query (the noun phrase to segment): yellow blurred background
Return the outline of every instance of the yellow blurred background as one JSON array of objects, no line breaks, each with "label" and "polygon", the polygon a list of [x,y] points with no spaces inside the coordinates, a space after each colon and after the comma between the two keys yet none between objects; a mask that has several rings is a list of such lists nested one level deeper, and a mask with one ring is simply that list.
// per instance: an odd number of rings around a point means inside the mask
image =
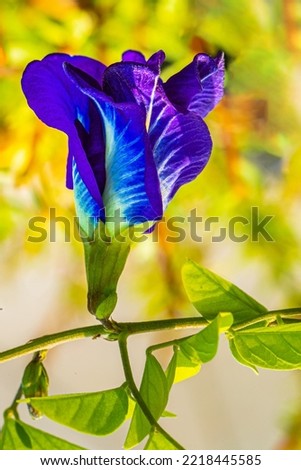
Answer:
[{"label": "yellow blurred background", "polygon": [[[0,4],[0,283],[0,350],[10,348],[37,336],[94,322],[86,310],[86,289],[82,247],[77,241],[65,242],[62,224],[56,223],[56,241],[28,242],[30,218],[38,216],[49,218],[49,208],[56,208],[56,214],[72,220],[74,213],[73,194],[65,188],[67,137],[41,124],[27,105],[20,88],[21,75],[27,63],[51,52],[64,52],[91,56],[107,64],[120,60],[121,54],[125,49],[138,49],[148,55],[162,48],[168,57],[161,76],[166,78],[192,60],[195,53],[204,52],[214,55],[222,49],[226,57],[226,96],[206,120],[213,138],[214,148],[210,163],[196,181],[181,189],[168,209],[167,216],[187,217],[193,208],[205,219],[211,216],[220,218],[213,232],[202,232],[203,241],[196,243],[188,237],[181,243],[165,243],[166,227],[160,226],[159,241],[140,243],[133,251],[120,283],[119,301],[115,319],[125,321],[195,314],[188,304],[181,283],[180,268],[187,256],[234,282],[270,309],[299,306],[301,302],[301,236],[300,202],[301,196],[301,3],[297,0],[178,0],[2,0]],[[205,366],[197,377],[175,386],[168,409],[178,414],[178,418],[166,421],[166,428],[187,448],[238,449],[301,448],[301,382],[299,373],[260,371],[259,376],[233,361],[223,340],[217,358]],[[89,340],[57,348],[49,354],[46,364],[50,377],[50,393],[96,390],[117,386],[124,380],[115,344]],[[252,229],[246,226],[248,240],[242,244],[229,238],[216,243],[211,238],[235,216],[250,218],[251,207],[259,207],[260,217],[273,215],[267,229],[274,241],[252,240]],[[91,448],[120,448],[125,428],[104,439],[84,437],[43,420],[37,426]],[[8,406],[19,384],[23,369],[29,358],[0,366],[0,409]],[[165,336],[147,336],[133,341],[132,351],[138,381],[143,365],[145,347],[152,341],[164,340]],[[24,409],[23,420],[31,422]]]}]

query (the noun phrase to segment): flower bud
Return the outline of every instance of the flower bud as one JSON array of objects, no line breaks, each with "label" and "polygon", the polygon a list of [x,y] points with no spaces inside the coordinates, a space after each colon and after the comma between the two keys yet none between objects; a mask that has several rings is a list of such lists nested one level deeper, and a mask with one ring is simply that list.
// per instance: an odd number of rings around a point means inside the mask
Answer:
[{"label": "flower bud", "polygon": [[[22,390],[25,398],[39,397],[43,397],[48,395],[49,378],[46,370],[42,362],[43,358],[44,358],[42,353],[38,353],[25,369],[22,380]],[[41,418],[42,414],[31,406],[31,404],[28,404],[28,408],[29,412],[34,419]]]}]

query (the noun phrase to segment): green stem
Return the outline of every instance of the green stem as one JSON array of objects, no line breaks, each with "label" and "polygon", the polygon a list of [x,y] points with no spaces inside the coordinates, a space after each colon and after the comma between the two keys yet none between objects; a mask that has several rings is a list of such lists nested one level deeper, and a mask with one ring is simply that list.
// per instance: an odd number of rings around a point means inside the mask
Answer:
[{"label": "green stem", "polygon": [[[111,339],[118,339],[119,335],[123,333],[130,335],[147,333],[160,330],[179,330],[205,327],[209,323],[202,317],[187,317],[189,318],[170,319],[154,321],[137,322],[129,323],[118,323],[108,320],[106,324],[101,324],[78,328],[48,335],[32,340],[25,344],[0,353],[0,363],[43,350],[48,350],[60,344],[85,338],[101,336],[105,337],[111,337]],[[293,308],[291,309],[270,311],[265,314],[248,321],[235,325],[232,329],[236,331],[263,321],[274,322],[278,315],[282,318],[293,318],[301,314],[301,308]]]},{"label": "green stem", "polygon": [[17,410],[18,405],[18,401],[21,399],[23,393],[22,386],[23,385],[20,385],[14,398],[12,403],[9,408],[7,408],[4,412],[5,419],[7,417],[15,418],[13,419],[18,419],[19,417]]},{"label": "green stem", "polygon": [[180,330],[194,328],[200,328],[208,325],[208,321],[201,317],[190,317],[186,318],[171,319],[151,321],[138,322],[122,323],[118,323],[118,328],[130,335],[145,333],[156,331],[171,330]]},{"label": "green stem", "polygon": [[125,332],[129,335],[145,333],[160,330],[172,330],[190,328],[199,328],[207,324],[205,319],[197,317],[191,317],[193,318],[163,320],[146,322],[128,323],[113,323],[108,322],[108,325],[94,325],[65,331],[45,336],[32,340],[25,344],[9,350],[0,353],[0,363],[42,350],[48,350],[60,344],[90,337],[116,335],[116,340],[121,332]]},{"label": "green stem", "polygon": [[282,316],[283,317],[290,317],[301,314],[301,308],[299,307],[296,308],[280,309],[269,311],[270,314],[278,314]]},{"label": "green stem", "polygon": [[259,323],[264,322],[271,323],[275,321],[280,317],[281,319],[283,318],[288,319],[292,318],[292,319],[297,316],[300,316],[301,312],[301,308],[289,308],[291,309],[279,310],[275,310],[267,312],[267,313],[250,320],[240,323],[236,325],[231,328],[232,330],[237,331]]},{"label": "green stem", "polygon": [[171,436],[159,425],[157,421],[153,416],[144,400],[143,399],[136,385],[134,380],[129,357],[127,346],[127,340],[128,336],[125,332],[119,336],[118,342],[124,371],[127,384],[133,396],[143,412],[153,429],[159,432],[170,442],[174,445],[176,449],[181,450],[185,449]]},{"label": "green stem", "polygon": [[177,340],[174,339],[169,341],[155,344],[148,347],[146,351],[147,353],[151,353],[157,350],[169,347],[174,347]]},{"label": "green stem", "polygon": [[41,350],[48,350],[60,344],[84,338],[91,337],[104,334],[106,331],[102,325],[94,325],[92,326],[84,327],[43,336],[39,338],[32,340],[25,344],[0,353],[0,362],[4,362],[13,359],[29,354],[37,352]]}]

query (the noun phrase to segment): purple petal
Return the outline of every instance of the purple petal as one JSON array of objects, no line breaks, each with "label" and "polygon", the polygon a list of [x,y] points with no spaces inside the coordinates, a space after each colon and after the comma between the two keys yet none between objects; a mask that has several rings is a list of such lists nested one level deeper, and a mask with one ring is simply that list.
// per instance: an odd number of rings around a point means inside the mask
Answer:
[{"label": "purple petal", "polygon": [[[65,61],[74,64],[83,70],[94,84],[99,84],[105,69],[104,65],[90,58],[79,56],[72,57],[66,54],[58,54],[47,55],[43,60],[31,62],[25,69],[22,79],[22,87],[29,105],[43,122],[66,133],[69,138],[69,154],[67,166],[67,187],[72,188],[72,161],[74,156],[85,183],[96,202],[101,206],[102,202],[99,188],[104,182],[96,181],[93,170],[83,147],[96,146],[88,143],[89,137],[85,138],[83,142],[79,139],[84,137],[81,133],[79,122],[90,136],[94,134],[90,128],[94,125],[89,116],[91,105],[89,98],[80,91],[66,75],[63,66]],[[98,147],[102,146],[98,143]]]},{"label": "purple petal", "polygon": [[154,101],[153,106],[149,135],[159,177],[164,209],[180,187],[196,178],[208,162],[212,148],[212,141],[207,127],[203,120],[193,113],[185,114],[180,113],[170,104],[165,96],[161,83],[159,81],[156,97]]},{"label": "purple petal", "polygon": [[135,102],[146,110],[146,123],[149,133],[149,137],[159,177],[164,209],[180,186],[194,179],[202,170],[208,161],[212,148],[212,144],[209,132],[203,120],[193,113],[185,114],[179,113],[169,101],[165,93],[159,76],[146,66],[130,63],[113,64],[107,68],[104,74],[103,86],[105,91],[109,94],[118,102]]},{"label": "purple petal", "polygon": [[40,61],[32,61],[26,68],[23,74],[22,81],[22,88],[29,105],[43,122],[48,125],[63,131],[67,132],[77,117],[78,109],[80,109],[82,114],[86,114],[88,106],[88,100],[86,96],[82,94],[66,76],[63,67],[63,63],[67,61],[71,63],[87,73],[100,83],[105,67],[103,64],[87,57],[77,56],[70,56],[66,54],[57,53],[48,55]]},{"label": "purple petal", "polygon": [[146,62],[144,55],[140,52],[135,50],[126,50],[122,55],[122,61],[125,62],[129,62],[140,63],[145,64]]},{"label": "purple petal", "polygon": [[176,107],[180,111],[186,113],[188,110],[194,112],[204,118],[216,105],[222,98],[224,91],[224,58],[223,54],[219,54],[215,59],[205,54],[198,54],[191,63],[169,79],[164,85],[164,89],[169,99]]},{"label": "purple petal", "polygon": [[115,217],[116,211],[120,211],[121,217],[125,217],[127,222],[136,223],[144,222],[148,220],[156,220],[162,216],[162,204],[157,172],[153,160],[145,127],[145,111],[135,104],[116,104],[103,93],[89,85],[80,71],[74,67],[66,64],[66,69],[72,79],[76,82],[83,92],[93,100],[99,112],[105,136],[106,148],[106,183],[103,194],[106,211],[106,216]]},{"label": "purple petal", "polygon": [[84,56],[71,56],[71,62],[68,58],[68,62],[73,64],[73,65],[81,70],[91,77],[97,82],[100,84],[101,83],[103,74],[106,67],[104,64],[94,59]]},{"label": "purple petal", "polygon": [[75,123],[76,129],[85,153],[88,159],[90,165],[93,170],[93,174],[95,177],[100,193],[102,194],[104,189],[106,177],[105,172],[105,144],[102,129],[102,123],[97,108],[94,103],[90,100],[88,113],[90,122],[90,124],[88,132],[78,119]]},{"label": "purple petal", "polygon": [[91,228],[92,232],[96,227],[99,220],[105,221],[105,215],[104,206],[100,207],[99,205],[92,196],[88,188],[84,182],[81,176],[80,172],[76,163],[75,159],[73,159],[72,165],[74,188],[74,195],[76,208],[76,212],[79,219],[80,226],[87,234],[91,235]]},{"label": "purple petal", "polygon": [[153,98],[157,82],[159,78],[161,66],[165,58],[164,52],[161,49],[150,57],[147,62],[139,63],[132,61],[116,63],[108,67],[105,71],[103,77],[103,90],[117,102],[131,102],[143,105],[148,113],[150,109]]},{"label": "purple petal", "polygon": [[[159,78],[159,69],[156,74],[151,68],[146,65],[128,62],[126,63],[116,63],[107,68],[103,77],[103,90],[118,103],[137,103],[146,113],[146,128],[148,129],[151,120],[152,108],[155,97],[156,89]],[[160,54],[153,62],[159,64]]]},{"label": "purple petal", "polygon": [[[74,174],[74,163],[83,182],[83,184],[87,189],[91,197],[97,205],[100,212],[103,211],[104,206],[100,189],[104,184],[105,177],[99,183],[96,179],[95,174],[102,177],[104,170],[102,169],[103,163],[98,167],[96,169],[96,174],[94,172],[83,144],[88,145],[84,140],[82,141],[80,137],[82,130],[77,131],[76,125],[68,134],[69,140],[69,158],[71,163],[72,187],[75,191]],[[104,157],[100,154],[98,157],[100,161],[104,161]]]},{"label": "purple petal", "polygon": [[165,55],[164,51],[160,50],[159,50],[150,57],[146,63],[149,68],[155,73],[159,75],[161,70],[161,67],[165,59]]},{"label": "purple petal", "polygon": [[113,98],[115,102],[127,102],[136,103],[139,105],[143,105],[147,109],[150,105],[152,94],[158,78],[154,72],[145,65],[131,62],[122,62],[120,63],[116,63],[108,67],[105,72],[103,78],[103,91]]},{"label": "purple petal", "polygon": [[125,62],[139,63],[145,65],[146,65],[156,73],[160,73],[161,66],[165,59],[165,55],[164,51],[160,50],[155,53],[146,61],[145,57],[144,56],[141,52],[133,50],[128,50],[122,54],[122,61]]}]

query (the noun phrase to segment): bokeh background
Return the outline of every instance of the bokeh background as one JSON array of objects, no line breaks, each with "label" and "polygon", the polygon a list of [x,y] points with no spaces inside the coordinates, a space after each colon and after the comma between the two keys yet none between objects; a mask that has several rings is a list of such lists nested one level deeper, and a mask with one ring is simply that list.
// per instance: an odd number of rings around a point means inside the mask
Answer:
[{"label": "bokeh background", "polygon": [[[133,251],[119,287],[119,302],[115,318],[120,321],[153,319],[195,314],[188,304],[181,284],[180,267],[188,256],[237,284],[270,309],[299,306],[301,302],[301,240],[300,236],[301,162],[301,1],[295,0],[85,0],[1,0],[0,7],[0,297],[0,350],[10,348],[37,336],[94,322],[86,310],[86,291],[82,246],[74,240],[66,242],[62,223],[55,223],[55,242],[48,237],[43,243],[29,243],[29,220],[35,216],[46,217],[45,228],[50,232],[49,209],[56,208],[56,214],[72,220],[74,213],[73,194],[65,188],[66,136],[41,124],[27,106],[20,88],[20,78],[27,63],[55,51],[92,56],[107,64],[117,61],[125,49],[139,49],[148,56],[159,49],[165,50],[167,57],[162,74],[165,79],[186,64],[200,51],[215,55],[220,50],[225,52],[227,69],[225,98],[206,119],[214,142],[214,150],[209,164],[196,181],[181,189],[168,209],[168,216],[178,215],[186,217],[194,207],[204,219],[215,215],[220,221],[211,232],[198,231],[204,240],[198,243],[188,237],[181,243],[166,243],[167,228],[161,223],[158,241],[141,243]],[[301,379],[299,373],[260,371],[259,376],[235,362],[222,340],[218,355],[213,362],[206,365],[198,376],[174,387],[169,406],[179,417],[167,420],[165,425],[186,448],[243,449],[301,448]],[[121,365],[114,344],[99,340],[87,340],[57,348],[49,354],[46,364],[50,377],[50,393],[100,390],[120,385],[123,380]],[[260,217],[274,215],[267,228],[274,241],[252,241],[251,226],[241,227],[249,239],[242,243],[232,241],[228,236],[219,243],[211,241],[234,215],[250,218],[251,207],[259,207]],[[36,424],[42,428],[90,448],[101,449],[119,449],[126,432],[126,425],[115,434],[102,439],[82,435],[58,426],[44,419]],[[18,387],[23,369],[29,357],[0,365],[0,404],[2,410],[9,405]],[[131,349],[138,381],[143,367],[145,346],[167,338],[162,335],[144,335],[132,342]],[[24,408],[21,413],[23,419],[33,425]]]}]

